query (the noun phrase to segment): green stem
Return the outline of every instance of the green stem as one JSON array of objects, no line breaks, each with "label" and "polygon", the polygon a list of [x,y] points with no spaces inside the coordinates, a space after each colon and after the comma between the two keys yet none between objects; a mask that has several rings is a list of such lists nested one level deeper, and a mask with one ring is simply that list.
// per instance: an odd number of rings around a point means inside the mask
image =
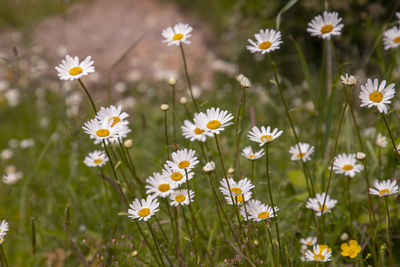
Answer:
[{"label": "green stem", "polygon": [[400,158],[399,153],[396,146],[395,141],[394,139],[388,123],[384,114],[382,112],[381,114],[382,118],[388,131],[390,138],[392,144],[396,154],[398,161],[400,161]]},{"label": "green stem", "polygon": [[271,234],[269,229],[269,225],[266,225],[266,227],[268,234],[271,246],[273,256],[274,266],[278,266],[277,263],[276,255],[274,246]]},{"label": "green stem", "polygon": [[254,174],[255,164],[255,160],[251,160],[251,181],[254,185]]},{"label": "green stem", "polygon": [[244,87],[242,87],[241,95],[240,100],[238,104],[237,113],[235,120],[235,159],[234,166],[237,166],[239,177],[240,180],[241,176],[240,159],[239,154],[239,127],[240,117],[242,114],[241,109],[242,111],[242,106],[243,102],[246,92],[246,88]]},{"label": "green stem", "polygon": [[166,149],[167,157],[168,161],[170,159],[169,150],[168,132],[167,121],[167,111],[164,111],[164,129],[165,139]]},{"label": "green stem", "polygon": [[[110,201],[108,196],[108,192],[105,179],[103,178],[102,178],[104,189],[105,194],[104,192],[104,194],[105,200],[107,204],[107,206],[109,210],[110,215],[112,215],[112,211]],[[104,177],[104,172],[102,167],[99,167],[100,171],[102,177]]]},{"label": "green stem", "polygon": [[393,255],[392,254],[392,247],[391,243],[390,228],[391,230],[390,219],[389,207],[388,205],[387,196],[383,197],[385,198],[386,211],[387,217],[387,240],[389,252],[389,267],[391,266],[392,262]]},{"label": "green stem", "polygon": [[148,227],[150,231],[154,242],[157,250],[157,252],[159,256],[162,266],[165,266],[165,264],[164,264],[162,255],[160,251],[160,247],[159,246],[158,241],[149,222],[147,220],[146,222]]},{"label": "green stem", "polygon": [[188,71],[187,66],[186,60],[182,44],[180,43],[179,45],[183,61],[184,68],[185,74],[187,81],[191,97],[197,113],[199,113],[199,109],[195,99],[193,95],[192,85],[191,82]]},{"label": "green stem", "polygon": [[92,107],[95,114],[97,113],[97,110],[94,102],[86,87],[83,83],[81,79],[79,77],[78,81],[81,86],[85,92],[90,101]]},{"label": "green stem", "polygon": [[189,224],[185,214],[184,207],[182,206],[181,205],[182,213],[185,222],[185,226],[189,236],[194,249],[195,254],[196,258],[196,265],[198,265],[199,255],[196,244],[195,244],[193,235],[192,234],[190,231],[189,226]]},{"label": "green stem", "polygon": [[6,258],[2,245],[0,243],[0,252],[2,260],[2,263],[4,260],[4,263],[5,267],[8,267],[9,266],[7,261]]},{"label": "green stem", "polygon": [[[138,229],[142,236],[145,241],[145,244],[150,246],[150,243],[147,238],[140,226],[137,220],[134,220],[136,224]],[[150,247],[151,254],[152,254],[154,259],[159,267],[160,265],[161,267],[161,262],[160,264],[158,257],[156,255],[154,250]],[[164,267],[164,264],[163,265]]]},{"label": "green stem", "polygon": [[176,117],[175,100],[175,85],[171,85],[172,91],[172,109],[173,125],[173,140],[175,144],[176,142]]}]

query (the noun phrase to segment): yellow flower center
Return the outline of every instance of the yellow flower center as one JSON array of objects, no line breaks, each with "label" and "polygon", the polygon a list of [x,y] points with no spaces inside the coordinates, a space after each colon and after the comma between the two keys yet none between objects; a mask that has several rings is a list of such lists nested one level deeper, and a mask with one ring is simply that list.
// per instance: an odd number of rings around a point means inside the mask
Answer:
[{"label": "yellow flower center", "polygon": [[325,256],[320,253],[321,254],[317,254],[314,256],[314,260],[317,261],[323,261],[325,258]]},{"label": "yellow flower center", "polygon": [[217,129],[221,126],[221,123],[217,120],[212,120],[208,122],[206,126],[208,126],[206,127],[212,130]]},{"label": "yellow flower center", "polygon": [[74,76],[77,75],[81,74],[83,71],[81,67],[74,67],[69,70],[69,74]]},{"label": "yellow flower center", "polygon": [[118,117],[115,116],[108,119],[110,120],[107,121],[111,122],[109,121],[113,120],[113,122],[111,126],[112,127],[117,124],[117,123],[121,121],[122,120]]},{"label": "yellow flower center", "polygon": [[389,194],[390,193],[389,189],[383,189],[379,191],[379,195]]},{"label": "yellow flower center", "polygon": [[272,43],[269,41],[265,41],[259,44],[259,49],[264,50],[265,50],[271,47]]},{"label": "yellow flower center", "polygon": [[269,135],[265,135],[260,137],[261,141],[266,143],[267,142],[271,142],[273,138],[273,136]]},{"label": "yellow flower center", "polygon": [[168,184],[160,184],[158,188],[160,190],[158,191],[165,192],[167,191],[170,190],[170,185]]},{"label": "yellow flower center", "polygon": [[194,131],[196,135],[197,134],[198,135],[204,133],[204,130],[201,129],[196,127]]},{"label": "yellow flower center", "polygon": [[244,199],[243,195],[239,195],[235,197],[236,202],[239,202],[237,203],[242,202],[244,201]]},{"label": "yellow flower center", "polygon": [[261,212],[258,214],[258,218],[260,219],[264,219],[269,217],[270,215],[270,213],[268,212]]},{"label": "yellow flower center", "polygon": [[325,34],[331,32],[333,29],[333,25],[329,24],[325,25],[320,29],[322,30],[320,30],[322,34]]},{"label": "yellow flower center", "polygon": [[344,165],[342,168],[344,171],[348,171],[353,169],[354,168],[353,165],[349,164]]},{"label": "yellow flower center", "polygon": [[100,158],[95,160],[94,161],[95,164],[99,164],[103,162],[104,161]]},{"label": "yellow flower center", "polygon": [[231,188],[231,192],[235,194],[236,195],[242,193],[242,190],[239,188]]},{"label": "yellow flower center", "polygon": [[183,161],[181,161],[178,165],[179,168],[183,169],[189,167],[190,163],[189,161],[185,160]]},{"label": "yellow flower center", "polygon": [[179,172],[175,172],[171,174],[170,178],[175,181],[180,181],[183,177],[183,175]]},{"label": "yellow flower center", "polygon": [[256,155],[250,155],[248,156],[250,160],[251,159],[252,159],[256,157]]},{"label": "yellow flower center", "polygon": [[175,41],[181,40],[183,38],[183,34],[179,33],[176,33],[173,37],[172,39]]},{"label": "yellow flower center", "polygon": [[[327,206],[325,204],[324,207],[324,213],[327,209]],[[319,209],[320,212],[321,210],[321,204],[318,209]]]},{"label": "yellow flower center", "polygon": [[313,245],[312,244],[312,241],[308,241],[306,244],[309,246]]},{"label": "yellow flower center", "polygon": [[150,209],[146,208],[142,208],[138,213],[139,216],[141,217],[145,217],[149,215],[150,213]]},{"label": "yellow flower center", "polygon": [[371,93],[369,97],[370,101],[377,103],[381,102],[383,98],[383,94],[382,93],[378,91],[375,91]]},{"label": "yellow flower center", "polygon": [[110,131],[106,129],[100,129],[96,131],[96,135],[100,137],[107,137],[110,133]]},{"label": "yellow flower center", "polygon": [[393,42],[397,44],[400,43],[400,36],[399,36],[395,38],[394,37]]},{"label": "yellow flower center", "polygon": [[178,194],[175,198],[175,199],[177,202],[181,202],[185,201],[186,198],[185,195],[181,194],[179,196]]},{"label": "yellow flower center", "polygon": [[298,153],[297,156],[297,158],[304,158],[305,154],[306,153]]}]

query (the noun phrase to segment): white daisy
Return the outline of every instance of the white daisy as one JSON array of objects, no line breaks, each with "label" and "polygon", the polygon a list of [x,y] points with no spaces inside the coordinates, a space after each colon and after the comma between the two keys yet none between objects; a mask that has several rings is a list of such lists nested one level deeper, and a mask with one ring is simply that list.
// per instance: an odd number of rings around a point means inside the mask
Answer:
[{"label": "white daisy", "polygon": [[264,29],[266,30],[261,29],[259,32],[254,35],[256,39],[256,41],[249,39],[248,40],[250,44],[245,47],[252,53],[259,52],[263,54],[271,52],[280,48],[280,44],[282,43],[281,37],[281,33],[272,29]]},{"label": "white daisy", "polygon": [[249,212],[256,209],[261,205],[264,205],[258,200],[251,199],[247,201],[246,204],[241,206],[240,209],[240,213],[243,217],[246,222],[249,216]]},{"label": "white daisy", "polygon": [[162,35],[165,39],[163,41],[164,43],[168,43],[168,46],[173,44],[178,46],[182,43],[188,44],[192,43],[187,39],[191,37],[191,33],[193,29],[190,25],[186,24],[180,23],[172,27],[168,27],[162,31]]},{"label": "white daisy", "polygon": [[343,27],[343,24],[340,24],[342,18],[340,18],[337,12],[327,12],[325,11],[322,15],[318,15],[311,20],[308,24],[307,30],[311,35],[312,36],[316,36],[320,38],[326,39],[330,39],[331,37],[332,36],[341,35],[341,31]]},{"label": "white daisy", "polygon": [[304,245],[308,246],[312,246],[316,244],[317,240],[317,239],[318,238],[314,237],[308,236],[310,237],[302,238],[301,237],[300,242]]},{"label": "white daisy", "polygon": [[241,155],[250,160],[256,160],[262,157],[265,153],[264,154],[264,149],[262,149],[256,152],[253,152],[253,150],[251,146],[246,146],[242,151]]},{"label": "white daisy", "polygon": [[96,151],[98,150],[91,152],[85,157],[83,163],[89,167],[100,167],[105,165],[108,160],[108,159],[106,155],[103,151]]},{"label": "white daisy", "polygon": [[269,125],[266,129],[263,125],[260,130],[257,126],[254,126],[248,134],[249,139],[252,141],[259,143],[260,147],[267,143],[271,142],[280,136],[283,133],[283,129],[279,131],[276,127],[271,133],[271,129]]},{"label": "white daisy", "polygon": [[[260,203],[258,205],[254,203],[253,204],[247,211],[248,215],[248,218],[254,221],[259,222],[274,217],[274,212],[272,208],[268,205]],[[275,207],[275,213],[280,209],[277,207]]]},{"label": "white daisy", "polygon": [[389,29],[384,32],[383,37],[384,49],[387,50],[399,47],[400,45],[400,27],[395,26]]},{"label": "white daisy", "polygon": [[157,199],[153,196],[148,195],[146,199],[136,199],[129,205],[130,209],[128,209],[129,217],[133,219],[143,220],[146,221],[150,219],[159,209],[159,203]]},{"label": "white daisy", "polygon": [[185,120],[183,126],[181,126],[182,134],[185,138],[191,140],[189,141],[193,141],[197,140],[203,142],[205,142],[207,138],[207,136],[212,136],[212,134],[211,133],[197,127],[195,124],[188,120]]},{"label": "white daisy", "polygon": [[366,106],[370,107],[375,106],[377,107],[380,113],[387,113],[388,109],[387,104],[391,103],[390,99],[394,97],[395,93],[395,84],[393,83],[389,84],[386,88],[386,80],[383,80],[380,85],[378,79],[375,79],[373,84],[371,79],[368,79],[366,84],[361,86],[361,91],[359,97],[361,100],[361,107]]},{"label": "white daisy", "polygon": [[103,123],[106,122],[106,123],[112,121],[111,127],[113,127],[118,124],[126,125],[130,123],[125,119],[130,116],[125,112],[121,112],[122,108],[122,106],[120,105],[116,107],[112,105],[110,107],[104,108],[106,107],[101,107],[99,111],[97,112],[96,117],[99,121]]},{"label": "white daisy", "polygon": [[353,86],[356,85],[357,81],[357,80],[354,75],[349,75],[346,73],[345,75],[341,75],[340,77],[342,84],[347,85]]},{"label": "white daisy", "polygon": [[333,169],[337,174],[344,174],[344,175],[352,178],[353,177],[358,173],[362,171],[363,169],[363,165],[361,164],[357,164],[356,154],[348,154],[342,153],[344,154],[337,155],[334,160]]},{"label": "white daisy", "polygon": [[386,196],[398,193],[399,188],[396,181],[391,181],[390,179],[379,182],[377,179],[374,183],[374,185],[376,189],[372,188],[369,188],[369,193],[372,194],[377,195],[380,197]]},{"label": "white daisy", "polygon": [[195,167],[199,162],[199,161],[195,155],[195,151],[191,149],[189,150],[185,148],[186,149],[176,151],[171,154],[172,160],[173,161],[167,161],[167,163],[171,168],[175,169],[179,169],[183,170],[186,169],[189,171]]},{"label": "white daisy", "polygon": [[[315,198],[308,198],[306,205],[306,208],[311,209],[315,211],[317,216],[321,216],[322,206],[324,202],[325,194],[326,196],[325,192],[321,194],[317,193]],[[324,214],[331,211],[332,208],[336,206],[337,200],[331,199],[329,195],[327,195],[326,201],[324,207]]]},{"label": "white daisy", "polygon": [[118,138],[122,138],[126,137],[130,130],[127,126],[121,124],[117,124],[113,126],[113,121],[104,122],[104,124],[95,118],[85,123],[83,127],[82,127],[86,133],[90,135],[90,139],[95,139],[94,143],[97,144],[101,143],[104,140],[106,144],[118,142]]},{"label": "white daisy", "polygon": [[15,171],[9,172],[6,171],[2,178],[4,184],[10,185],[14,184],[18,181],[23,177],[23,173],[19,171]]},{"label": "white daisy", "polygon": [[[186,182],[186,174],[184,170],[184,169],[175,168],[171,168],[167,163],[166,165],[165,163],[164,168],[162,171],[162,176],[170,180],[176,184],[177,186],[182,184]],[[187,179],[190,180],[193,178],[194,174],[192,171],[188,171],[187,175],[188,175]]]},{"label": "white daisy", "polygon": [[295,145],[290,147],[289,152],[291,155],[292,153],[291,160],[303,160],[304,162],[312,160],[311,159],[311,155],[314,151],[314,147],[307,143],[299,143]]},{"label": "white daisy", "polygon": [[200,129],[202,129],[212,134],[218,134],[226,128],[228,126],[234,123],[232,122],[228,122],[233,119],[233,116],[225,110],[221,112],[219,108],[215,109],[214,107],[206,110],[206,113],[201,112],[197,114],[195,114],[194,121],[195,125]]},{"label": "white daisy", "polygon": [[306,261],[326,262],[331,260],[332,250],[326,245],[314,245],[313,250],[311,250],[313,251],[307,250],[305,254]]},{"label": "white daisy", "polygon": [[164,198],[171,194],[172,190],[176,188],[177,184],[172,180],[167,178],[159,173],[155,172],[154,171],[153,176],[149,176],[146,180],[146,184],[145,188],[147,189],[146,192],[147,194],[151,194],[155,197],[160,197]]},{"label": "white daisy", "polygon": [[61,80],[71,80],[78,79],[86,75],[95,71],[94,66],[92,66],[94,62],[92,61],[90,56],[86,57],[87,58],[80,63],[79,64],[79,59],[77,56],[73,58],[71,56],[67,55],[66,54],[66,58],[62,60],[62,63],[54,68],[58,71],[58,75]]},{"label": "white daisy", "polygon": [[0,224],[0,237],[4,237],[7,233],[9,230],[9,225],[7,221],[6,220],[2,220]]},{"label": "white daisy", "polygon": [[232,197],[234,200],[236,205],[236,201],[239,204],[245,201],[247,201],[251,199],[252,194],[251,189],[255,187],[251,182],[250,180],[246,178],[242,179],[237,182],[233,179],[228,177],[229,187],[226,181],[226,179],[222,179],[220,183],[222,187],[218,187],[223,194],[228,204],[233,205],[232,201]]},{"label": "white daisy", "polygon": [[188,205],[189,203],[189,193],[190,195],[190,202],[193,202],[194,200],[194,193],[192,190],[182,189],[178,189],[173,191],[172,192],[169,197],[170,197],[171,200],[170,205],[173,206],[184,205]]}]

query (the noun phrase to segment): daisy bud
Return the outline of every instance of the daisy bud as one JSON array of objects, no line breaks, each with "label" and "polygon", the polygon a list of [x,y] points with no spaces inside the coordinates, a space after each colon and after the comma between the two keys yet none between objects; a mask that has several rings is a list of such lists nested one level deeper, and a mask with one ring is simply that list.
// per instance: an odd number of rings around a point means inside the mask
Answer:
[{"label": "daisy bud", "polygon": [[230,167],[227,172],[229,173],[227,174],[233,174],[235,171],[233,167]]},{"label": "daisy bud", "polygon": [[127,148],[131,148],[133,145],[133,140],[131,139],[126,139],[128,140],[124,141],[124,146]]},{"label": "daisy bud", "polygon": [[136,250],[132,252],[131,255],[132,257],[136,257],[138,254],[138,250],[137,252]]},{"label": "daisy bud", "polygon": [[361,152],[357,152],[356,158],[359,160],[364,160],[366,156],[365,153]]},{"label": "daisy bud", "polygon": [[242,74],[238,74],[240,75],[236,76],[236,79],[240,84],[242,88],[249,88],[251,85],[250,81],[247,77]]},{"label": "daisy bud", "polygon": [[169,105],[165,104],[162,104],[160,108],[161,108],[162,111],[168,111],[169,109]]},{"label": "daisy bud", "polygon": [[207,162],[203,168],[204,169],[202,169],[204,173],[210,173],[214,171],[215,169],[215,162],[211,161],[209,162]]},{"label": "daisy bud", "polygon": [[255,239],[254,241],[253,239],[253,244],[257,246],[259,243],[259,241]]},{"label": "daisy bud", "polygon": [[376,145],[380,147],[381,148],[385,148],[388,142],[388,139],[384,136],[382,134],[378,133],[376,140]]},{"label": "daisy bud", "polygon": [[349,235],[345,232],[340,235],[340,239],[343,241],[347,240],[349,237]]},{"label": "daisy bud", "polygon": [[175,86],[177,81],[175,78],[171,77],[172,78],[169,78],[168,82],[170,86]]},{"label": "daisy bud", "polygon": [[187,104],[188,101],[186,97],[181,97],[179,101],[181,105],[182,104],[183,105]]}]

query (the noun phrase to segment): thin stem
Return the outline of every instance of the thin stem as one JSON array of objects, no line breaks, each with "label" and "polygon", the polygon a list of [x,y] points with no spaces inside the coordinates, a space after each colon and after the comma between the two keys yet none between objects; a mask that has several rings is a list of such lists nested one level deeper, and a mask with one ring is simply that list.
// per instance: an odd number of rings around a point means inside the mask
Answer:
[{"label": "thin stem", "polygon": [[160,259],[162,265],[165,266],[160,250],[160,249],[157,239],[149,222],[147,220],[146,222],[148,227],[150,231],[154,242]]},{"label": "thin stem", "polygon": [[276,255],[274,246],[271,234],[269,229],[269,225],[267,224],[266,223],[266,227],[268,234],[271,246],[273,257],[274,262],[274,266],[278,266],[277,263]]},{"label": "thin stem", "polygon": [[167,111],[164,111],[164,131],[165,137],[166,151],[168,161],[170,159],[169,150],[168,132],[167,121]]},{"label": "thin stem", "polygon": [[400,156],[398,150],[397,150],[395,142],[391,131],[388,123],[384,114],[382,112],[381,114],[382,118],[388,131],[391,141],[392,144],[396,154],[398,161],[400,161]]},{"label": "thin stem", "polygon": [[[150,243],[148,241],[146,236],[140,226],[137,220],[135,220],[135,222],[139,231],[144,239],[146,244],[150,246]],[[155,261],[156,261],[158,266],[161,266],[161,263],[160,263],[158,258],[155,253],[155,252],[151,247],[150,250],[153,256]]]},{"label": "thin stem", "polygon": [[350,177],[347,177],[346,189],[347,193],[348,203],[348,210],[350,214],[350,227],[351,233],[353,237],[354,238],[355,238],[356,232],[353,225],[353,220],[354,222],[353,215],[352,206],[350,190]]},{"label": "thin stem", "polygon": [[83,83],[81,79],[79,77],[78,81],[81,86],[85,92],[90,101],[92,107],[95,114],[97,113],[97,110],[94,102],[86,87]]},{"label": "thin stem", "polygon": [[179,45],[183,61],[184,68],[185,74],[187,81],[191,97],[197,113],[199,112],[199,108],[198,107],[195,99],[193,95],[192,85],[191,82],[188,71],[187,66],[186,60],[182,44],[180,43]]},{"label": "thin stem", "polygon": [[196,266],[198,263],[199,255],[196,245],[194,241],[194,236],[193,238],[191,231],[190,233],[189,224],[188,222],[184,211],[184,207],[182,206],[181,205],[182,213],[185,222],[185,226],[190,238],[192,244],[195,252],[196,260]]},{"label": "thin stem", "polygon": [[172,109],[173,125],[173,140],[175,144],[176,142],[176,117],[175,100],[175,85],[171,85],[172,91]]},{"label": "thin stem", "polygon": [[386,211],[387,217],[387,240],[389,252],[389,267],[391,266],[393,256],[392,253],[392,249],[390,233],[391,226],[390,223],[390,216],[388,203],[386,195],[384,198],[385,198]]},{"label": "thin stem", "polygon": [[7,261],[6,258],[2,245],[0,243],[0,250],[2,261],[4,261],[5,267],[8,267],[9,266]]},{"label": "thin stem", "polygon": [[237,166],[239,177],[240,179],[241,177],[240,159],[239,154],[239,129],[240,115],[242,115],[242,111],[241,113],[243,101],[246,93],[246,88],[244,87],[242,87],[241,95],[240,100],[238,104],[237,112],[235,120],[235,162],[234,166]]},{"label": "thin stem", "polygon": [[255,164],[255,160],[252,160],[251,163],[251,182],[254,183],[254,172]]}]

